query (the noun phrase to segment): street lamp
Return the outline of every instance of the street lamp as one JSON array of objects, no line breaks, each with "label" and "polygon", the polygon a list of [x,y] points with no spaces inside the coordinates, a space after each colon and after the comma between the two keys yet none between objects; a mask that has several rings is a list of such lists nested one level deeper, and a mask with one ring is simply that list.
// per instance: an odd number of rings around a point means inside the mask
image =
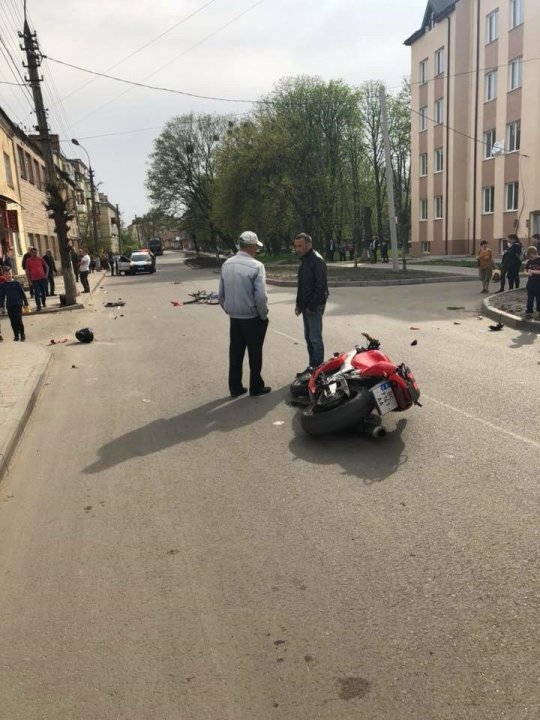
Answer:
[{"label": "street lamp", "polygon": [[89,170],[91,197],[91,210],[93,234],[94,254],[96,257],[98,254],[98,233],[96,212],[95,203],[95,194],[94,175],[88,151],[86,149],[77,139],[73,138],[71,142],[82,149],[85,153],[87,157]]}]

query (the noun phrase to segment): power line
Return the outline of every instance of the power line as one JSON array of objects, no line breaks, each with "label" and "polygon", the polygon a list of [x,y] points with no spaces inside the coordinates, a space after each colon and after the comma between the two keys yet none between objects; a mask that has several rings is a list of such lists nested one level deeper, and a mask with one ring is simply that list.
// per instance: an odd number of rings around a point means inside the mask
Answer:
[{"label": "power line", "polygon": [[48,55],[47,59],[53,62],[87,73],[129,85],[148,89],[161,91],[201,99],[214,100],[223,102],[244,103],[248,103],[261,102],[253,100],[243,99],[226,98],[215,96],[208,96],[160,86],[151,85],[140,82],[132,81],[91,70],[74,64],[59,60]]},{"label": "power line", "polygon": [[[180,53],[143,78],[144,81],[153,76],[174,62],[219,33],[234,23],[261,4],[265,0],[257,0],[256,2],[208,35],[203,38],[196,43]],[[94,114],[104,107],[110,104],[127,93],[129,89],[99,106],[83,117],[76,121],[76,123],[81,122]]]},{"label": "power line", "polygon": [[[107,68],[104,72],[109,72],[154,43],[205,9],[218,0],[210,0],[195,11],[184,17],[179,21],[132,52],[117,62]],[[65,100],[96,81],[97,78],[93,78],[81,86],[77,88],[61,98],[61,100]]]}]

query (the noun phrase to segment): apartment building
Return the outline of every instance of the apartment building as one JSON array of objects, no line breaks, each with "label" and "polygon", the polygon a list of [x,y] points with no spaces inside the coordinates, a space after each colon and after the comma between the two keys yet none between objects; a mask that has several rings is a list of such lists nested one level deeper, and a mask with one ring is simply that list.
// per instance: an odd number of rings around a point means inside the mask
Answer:
[{"label": "apartment building", "polygon": [[529,0],[429,0],[420,29],[404,42],[411,48],[412,116],[411,178],[412,183],[411,250],[413,254],[466,254],[476,252],[481,239],[488,240],[495,250],[499,250],[506,235],[516,233],[526,242],[534,234],[540,232],[540,185],[537,166],[540,155],[540,57],[535,44],[540,31],[540,1]]},{"label": "apartment building", "polygon": [[119,253],[119,226],[116,207],[109,201],[107,194],[99,193],[99,202],[96,208],[98,216],[98,221],[101,247],[110,250],[114,253]]}]

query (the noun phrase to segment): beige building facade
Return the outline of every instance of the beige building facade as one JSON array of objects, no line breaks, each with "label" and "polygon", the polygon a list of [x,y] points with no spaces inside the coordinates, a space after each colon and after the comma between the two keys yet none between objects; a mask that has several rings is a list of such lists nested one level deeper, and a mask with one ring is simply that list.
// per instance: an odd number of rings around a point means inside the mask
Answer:
[{"label": "beige building facade", "polygon": [[515,233],[527,244],[535,233],[540,233],[540,186],[537,167],[540,150],[540,77],[536,39],[540,33],[540,1],[530,0],[429,0],[421,28],[405,41],[411,47],[412,113],[411,164],[412,201],[411,212],[411,254],[475,254],[482,239],[487,240],[495,251],[500,251],[505,236]]}]

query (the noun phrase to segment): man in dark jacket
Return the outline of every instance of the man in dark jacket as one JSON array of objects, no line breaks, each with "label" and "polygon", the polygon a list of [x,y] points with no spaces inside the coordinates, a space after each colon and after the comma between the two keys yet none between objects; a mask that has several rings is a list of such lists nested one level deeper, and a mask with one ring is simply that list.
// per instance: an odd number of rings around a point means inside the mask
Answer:
[{"label": "man in dark jacket", "polygon": [[327,270],[324,260],[320,254],[313,249],[311,237],[305,233],[299,233],[294,240],[295,252],[301,261],[298,271],[298,284],[295,313],[303,316],[304,331],[309,357],[309,367],[318,367],[324,360],[324,346],[322,334],[322,321],[328,295]]},{"label": "man in dark jacket", "polygon": [[520,288],[520,278],[519,274],[522,262],[523,246],[517,235],[513,234],[508,236],[508,238],[511,243],[506,261],[506,276],[508,280],[510,290]]}]

